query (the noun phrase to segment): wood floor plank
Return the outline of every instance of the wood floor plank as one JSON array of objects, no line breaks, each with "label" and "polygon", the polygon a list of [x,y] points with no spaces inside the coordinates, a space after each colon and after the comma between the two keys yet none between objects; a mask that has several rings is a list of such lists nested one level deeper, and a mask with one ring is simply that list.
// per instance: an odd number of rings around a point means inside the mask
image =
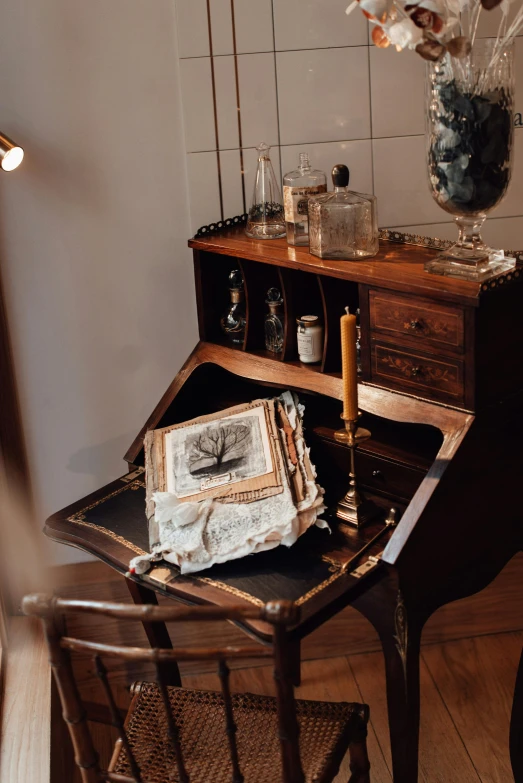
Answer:
[{"label": "wood floor plank", "polygon": [[[519,630],[523,630],[523,553],[516,555],[488,588],[468,598],[448,604],[431,617],[424,630],[422,644],[442,643],[449,640]],[[307,637],[302,644],[302,658],[306,660],[379,651],[380,647],[378,636],[368,621],[356,611],[349,607],[334,617],[330,621]],[[131,602],[124,580],[117,572],[100,562],[81,563],[53,568],[53,581],[59,594],[63,597],[96,600],[110,600]],[[217,641],[225,633],[224,642],[230,644],[239,643],[246,638],[239,630],[229,625],[225,631],[216,624]],[[190,643],[186,636],[191,630],[179,626],[177,636],[179,644]],[[172,603],[169,599],[160,599],[160,603]],[[82,622],[88,623],[88,619],[83,617]]]},{"label": "wood floor plank", "polygon": [[[346,658],[331,658],[326,661],[306,661],[302,667],[302,685],[296,689],[296,698],[327,701],[361,701],[359,691]],[[253,669],[244,669],[233,672],[231,676],[231,687],[233,691],[247,691],[263,695],[274,695],[274,686],[272,668],[266,666]],[[391,783],[391,775],[382,753],[372,725],[369,727],[368,747],[372,768],[372,783]],[[184,686],[198,689],[219,690],[219,679],[214,674],[195,674],[183,678]],[[350,776],[349,759],[346,757],[336,779],[337,783],[346,783]]]},{"label": "wood floor plank", "polygon": [[[421,685],[421,713],[419,783],[479,783],[479,777],[468,755],[465,747],[426,666],[422,662],[420,679]],[[381,748],[388,764],[391,769],[391,761],[385,686],[385,675],[382,655],[374,653],[349,657],[349,662],[363,699],[371,705],[372,721]]]},{"label": "wood floor plank", "polygon": [[508,746],[510,715],[515,681],[523,640],[523,632],[446,643],[442,646],[429,647],[423,650],[423,657],[454,722],[464,742],[483,783],[506,783],[512,779]]},{"label": "wood floor plank", "polygon": [[4,783],[50,783],[50,760],[51,671],[48,659],[48,653],[40,622],[34,618],[22,617],[9,618],[8,633],[9,638],[0,728],[0,780]]}]

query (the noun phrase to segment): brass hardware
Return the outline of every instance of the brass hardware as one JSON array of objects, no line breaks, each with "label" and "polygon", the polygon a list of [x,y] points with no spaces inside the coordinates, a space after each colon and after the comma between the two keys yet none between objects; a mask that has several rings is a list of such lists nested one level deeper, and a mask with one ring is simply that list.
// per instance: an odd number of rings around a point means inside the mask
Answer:
[{"label": "brass hardware", "polygon": [[397,509],[393,507],[391,507],[389,511],[388,515],[385,521],[385,524],[390,527],[391,526],[395,526],[397,523]]},{"label": "brass hardware", "polygon": [[421,367],[417,366],[413,366],[411,369],[411,376],[414,377],[418,377],[420,374],[421,376],[422,371]]},{"label": "brass hardware", "polygon": [[[342,572],[351,571],[356,562],[360,559],[362,555],[368,551],[386,532],[389,528],[397,525],[398,521],[396,517],[398,511],[394,508],[391,508],[387,517],[384,527],[379,530],[377,534],[358,551],[342,568]],[[372,555],[368,560],[373,560]]]},{"label": "brass hardware", "polygon": [[339,442],[348,445],[350,452],[349,490],[343,499],[338,503],[336,515],[342,522],[359,528],[383,512],[375,503],[364,498],[357,485],[355,462],[355,451],[359,444],[369,439],[372,435],[368,430],[358,427],[358,420],[344,419],[345,423],[345,429],[335,432],[335,439]]},{"label": "brass hardware", "polygon": [[414,331],[415,331],[421,328],[422,325],[420,321],[418,320],[414,320],[410,322],[410,329]]},{"label": "brass hardware", "polygon": [[375,478],[382,478],[383,476],[382,471],[378,469],[377,469],[372,472],[372,476]]}]

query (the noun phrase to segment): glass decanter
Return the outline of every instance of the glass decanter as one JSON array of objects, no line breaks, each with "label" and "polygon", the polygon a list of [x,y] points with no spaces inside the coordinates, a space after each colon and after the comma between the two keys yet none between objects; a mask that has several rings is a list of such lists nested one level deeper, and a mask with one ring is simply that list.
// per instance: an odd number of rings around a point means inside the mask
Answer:
[{"label": "glass decanter", "polygon": [[311,197],[327,192],[327,180],[325,172],[311,169],[309,154],[300,152],[299,165],[297,169],[286,174],[283,180],[283,191],[287,238],[288,244],[300,246],[309,245],[309,229],[308,202]]},{"label": "glass decanter", "polygon": [[309,231],[310,253],[321,258],[351,260],[371,257],[377,254],[379,247],[377,216],[377,200],[375,196],[349,191],[348,187],[350,175],[348,167],[339,163],[332,169],[332,178],[334,186],[334,192],[320,195],[309,200]]},{"label": "glass decanter", "polygon": [[458,242],[424,265],[427,272],[476,281],[482,281],[515,267],[515,258],[505,257],[504,251],[487,247],[481,236],[481,230],[488,212],[497,206],[503,198],[509,185],[513,162],[514,54],[513,45],[501,50],[493,39],[475,40],[472,51],[467,58],[457,59],[446,53],[442,59],[428,66],[427,95],[427,143],[429,184],[433,198],[443,210],[453,216],[459,231]]},{"label": "glass decanter", "polygon": [[284,211],[280,190],[275,175],[269,153],[271,148],[263,142],[257,147],[258,155],[258,165],[256,174],[252,204],[249,212],[247,225],[245,233],[249,237],[260,240],[281,238],[286,235]]},{"label": "glass decanter", "polygon": [[267,350],[275,353],[279,353],[283,350],[284,336],[283,313],[283,301],[280,292],[277,288],[270,288],[267,293],[267,298],[266,303],[269,307],[269,312],[265,317],[264,331],[265,333],[265,346]]},{"label": "glass decanter", "polygon": [[228,338],[231,343],[235,345],[243,345],[245,336],[246,324],[244,294],[244,283],[242,273],[237,269],[230,272],[229,277],[230,305],[222,317],[220,323],[222,330]]}]

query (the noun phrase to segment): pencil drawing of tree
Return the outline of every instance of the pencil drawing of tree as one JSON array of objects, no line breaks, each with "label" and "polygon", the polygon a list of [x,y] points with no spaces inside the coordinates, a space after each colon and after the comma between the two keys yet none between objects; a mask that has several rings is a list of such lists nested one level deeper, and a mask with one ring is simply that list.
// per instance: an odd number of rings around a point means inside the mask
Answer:
[{"label": "pencil drawing of tree", "polygon": [[215,467],[219,468],[226,459],[242,445],[246,445],[250,434],[250,428],[243,424],[230,424],[220,426],[216,428],[207,430],[198,436],[192,445],[189,457],[189,468],[202,460],[211,459]]}]

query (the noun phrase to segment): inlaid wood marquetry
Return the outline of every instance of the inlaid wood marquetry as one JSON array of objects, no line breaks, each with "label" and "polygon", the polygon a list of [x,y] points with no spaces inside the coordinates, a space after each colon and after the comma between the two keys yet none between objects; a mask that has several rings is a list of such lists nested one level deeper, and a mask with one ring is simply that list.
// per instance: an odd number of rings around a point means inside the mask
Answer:
[{"label": "inlaid wood marquetry", "polygon": [[464,316],[463,309],[429,302],[424,300],[394,295],[387,292],[371,290],[369,294],[371,328],[380,332],[394,336],[400,335],[415,339],[420,342],[430,345],[442,345],[460,351],[464,349]]},{"label": "inlaid wood marquetry", "polygon": [[434,358],[423,354],[398,350],[386,344],[375,344],[372,348],[372,381],[396,387],[399,385],[408,387],[410,391],[417,390],[422,393],[428,393],[440,400],[448,400],[456,403],[463,400],[463,366],[460,360]]}]

